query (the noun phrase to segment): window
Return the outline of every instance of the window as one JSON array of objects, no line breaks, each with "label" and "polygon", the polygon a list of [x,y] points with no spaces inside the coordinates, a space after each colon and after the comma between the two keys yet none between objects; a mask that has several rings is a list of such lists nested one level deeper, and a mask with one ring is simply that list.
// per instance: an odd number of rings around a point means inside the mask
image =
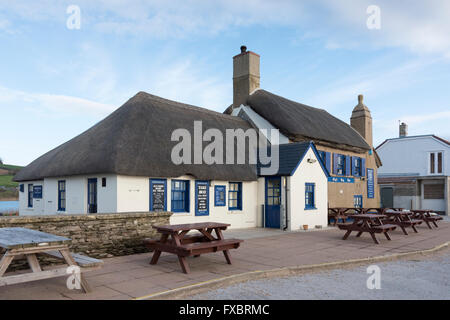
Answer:
[{"label": "window", "polygon": [[327,152],[318,150],[319,155],[321,159],[324,164],[326,163],[326,153]]},{"label": "window", "polygon": [[329,152],[318,150],[319,157],[320,157],[324,166],[325,166],[329,173],[331,173],[331,153]]},{"label": "window", "polygon": [[352,175],[356,177],[361,177],[365,176],[365,159],[358,157],[351,157],[352,165]]},{"label": "window", "polygon": [[102,180],[102,187],[106,187],[106,177],[103,177]]},{"label": "window", "polygon": [[242,210],[242,183],[240,182],[230,182],[229,187],[229,194],[228,198],[229,202],[229,210]]},{"label": "window", "polygon": [[66,209],[66,181],[64,180],[60,180],[62,181],[58,181],[58,211],[65,211]]},{"label": "window", "polygon": [[346,157],[343,155],[338,155],[337,160],[337,170],[336,170],[338,175],[345,175],[346,163]]},{"label": "window", "polygon": [[189,180],[172,180],[171,187],[171,210],[174,212],[189,212]]},{"label": "window", "polygon": [[280,206],[281,204],[281,188],[280,183],[281,185],[281,179],[279,178],[269,178],[271,179],[267,179],[267,205],[272,206]]},{"label": "window", "polygon": [[24,184],[20,184],[19,188],[20,190],[20,192],[24,192]]},{"label": "window", "polygon": [[305,209],[316,209],[315,206],[315,184],[313,183],[306,183],[305,186]]},{"label": "window", "polygon": [[432,174],[442,174],[443,170],[443,153],[441,152],[433,152],[429,153],[429,173]]},{"label": "window", "polygon": [[216,185],[215,188],[215,206],[226,206],[226,198],[225,200],[226,192],[226,186],[222,185]]},{"label": "window", "polygon": [[354,195],[354,207],[357,208],[362,208],[363,206],[363,199],[362,195]]},{"label": "window", "polygon": [[33,184],[28,184],[28,207],[31,208],[33,207]]}]

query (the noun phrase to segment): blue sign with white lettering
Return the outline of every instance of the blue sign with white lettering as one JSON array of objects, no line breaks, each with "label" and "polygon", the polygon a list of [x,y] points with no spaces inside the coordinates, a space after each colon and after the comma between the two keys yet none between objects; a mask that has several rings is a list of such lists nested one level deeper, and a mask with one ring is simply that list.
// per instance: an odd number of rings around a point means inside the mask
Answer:
[{"label": "blue sign with white lettering", "polygon": [[372,169],[367,169],[367,197],[370,198],[374,198],[375,193],[374,184],[374,170]]},{"label": "blue sign with white lettering", "polygon": [[218,185],[216,186],[215,187],[215,206],[225,206],[226,204],[225,196],[226,192],[226,187],[222,185]]},{"label": "blue sign with white lettering", "polygon": [[42,186],[38,185],[34,186],[33,187],[33,198],[36,199],[42,199]]},{"label": "blue sign with white lettering", "polygon": [[342,183],[354,183],[354,178],[342,177],[329,177],[328,180],[329,182]]}]

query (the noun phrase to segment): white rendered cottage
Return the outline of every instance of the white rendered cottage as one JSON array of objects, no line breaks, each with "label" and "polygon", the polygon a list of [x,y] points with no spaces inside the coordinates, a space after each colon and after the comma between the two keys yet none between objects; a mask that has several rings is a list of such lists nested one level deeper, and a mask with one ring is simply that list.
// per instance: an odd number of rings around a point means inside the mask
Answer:
[{"label": "white rendered cottage", "polygon": [[259,176],[257,166],[248,164],[174,164],[171,158],[171,151],[178,142],[172,140],[173,131],[182,127],[194,135],[194,121],[202,121],[203,130],[216,129],[223,133],[228,129],[251,129],[250,124],[243,119],[164,99],[146,93],[140,92],[112,114],[85,132],[40,157],[18,173],[14,179],[20,183],[19,203],[19,215],[84,214],[160,211],[172,211],[171,224],[211,221],[230,223],[232,228],[267,227],[295,230],[307,225],[311,228],[318,226],[323,227],[327,225],[327,190],[328,172],[321,160],[313,143],[294,143],[280,146],[279,171],[272,176]]}]

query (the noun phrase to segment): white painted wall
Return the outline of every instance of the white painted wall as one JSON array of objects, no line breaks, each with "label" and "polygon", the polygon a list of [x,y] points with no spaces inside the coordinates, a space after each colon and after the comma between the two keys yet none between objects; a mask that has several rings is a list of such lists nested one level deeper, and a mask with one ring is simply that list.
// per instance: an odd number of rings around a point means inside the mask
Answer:
[{"label": "white painted wall", "polygon": [[429,152],[443,152],[443,173],[438,175],[450,176],[450,146],[430,136],[421,136],[419,137],[408,137],[389,140],[379,147],[377,150],[383,165],[378,170],[378,175],[402,175],[400,174],[426,176],[430,175],[429,168]]},{"label": "white painted wall", "polygon": [[[317,224],[325,228],[328,224],[328,209],[327,204],[328,200],[328,180],[315,155],[311,147],[307,152],[294,174],[288,178],[288,200],[289,224],[289,230],[295,230],[302,229],[304,225],[308,225],[309,229],[314,228]],[[310,210],[305,210],[305,183],[315,183],[315,201],[316,209]],[[315,163],[309,163],[306,159],[315,159]]]}]

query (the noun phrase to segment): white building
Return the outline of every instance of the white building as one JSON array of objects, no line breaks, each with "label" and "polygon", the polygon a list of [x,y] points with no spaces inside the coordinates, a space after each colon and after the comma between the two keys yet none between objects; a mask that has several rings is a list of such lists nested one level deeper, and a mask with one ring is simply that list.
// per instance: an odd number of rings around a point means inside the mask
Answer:
[{"label": "white building", "polygon": [[410,209],[430,209],[443,214],[449,214],[450,184],[450,142],[433,135],[407,136],[407,127],[403,122],[400,127],[400,138],[387,139],[376,149],[384,165],[378,169],[378,175],[381,192],[381,201],[385,207],[400,207]]}]

